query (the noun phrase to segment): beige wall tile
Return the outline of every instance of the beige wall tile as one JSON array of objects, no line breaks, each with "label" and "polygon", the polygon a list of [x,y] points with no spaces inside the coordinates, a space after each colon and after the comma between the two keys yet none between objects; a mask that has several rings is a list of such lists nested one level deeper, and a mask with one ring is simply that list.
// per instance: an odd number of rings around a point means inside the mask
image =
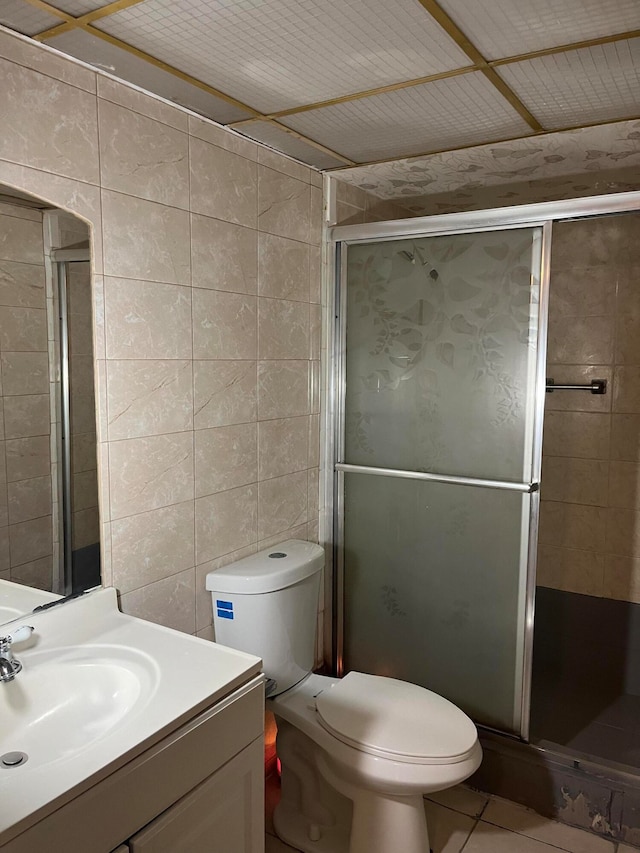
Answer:
[{"label": "beige wall tile", "polygon": [[309,296],[310,302],[320,304],[323,302],[322,295],[322,257],[320,247],[310,246],[310,289]]},{"label": "beige wall tile", "polygon": [[111,276],[189,285],[190,281],[190,230],[189,215],[187,211],[107,190],[102,190],[104,273]]},{"label": "beige wall tile", "polygon": [[27,68],[15,65],[0,58],[0,74],[3,84],[0,94],[0,112],[3,116],[4,133],[0,142],[0,157],[21,164],[96,184],[99,180],[96,155],[98,140],[95,97],[84,91]]},{"label": "beige wall tile", "polygon": [[255,294],[257,290],[258,248],[258,233],[253,229],[204,216],[191,214],[191,251],[193,286],[200,288],[251,294]]},{"label": "beige wall tile", "polygon": [[100,143],[100,163],[102,187],[175,207],[188,209],[189,205],[189,142],[187,134],[169,127],[165,124],[104,100],[98,100]]},{"label": "beige wall tile", "polygon": [[7,470],[7,479],[9,483],[32,478],[46,476],[50,471],[50,460],[49,437],[45,435],[19,439],[13,439],[5,441],[5,447]]},{"label": "beige wall tile", "polygon": [[604,581],[604,596],[613,599],[632,602],[640,604],[640,559],[613,555],[607,555],[605,560]]},{"label": "beige wall tile", "polygon": [[613,403],[613,411],[617,413],[640,413],[640,366],[615,367],[614,378]]},{"label": "beige wall tile", "polygon": [[269,299],[260,297],[258,301],[258,359],[308,359],[310,346],[309,331],[309,305],[305,303],[279,299]]},{"label": "beige wall tile", "polygon": [[640,558],[640,512],[611,506],[608,511],[606,545],[608,553],[613,555]]},{"label": "beige wall tile", "polygon": [[[42,277],[44,258],[42,222],[32,221],[12,216],[0,215],[0,258],[5,262],[14,262],[13,266],[8,269],[15,269],[15,263],[34,265],[38,265]],[[16,288],[12,282],[14,292]]]},{"label": "beige wall tile", "polygon": [[310,183],[311,168],[295,161],[280,153],[269,148],[258,146],[257,155],[258,162],[263,165],[301,181]]},{"label": "beige wall tile", "polygon": [[616,335],[615,360],[617,364],[634,365],[640,365],[640,315],[620,315],[617,318]]},{"label": "beige wall tile", "polygon": [[261,540],[307,522],[307,472],[303,471],[260,482],[258,488],[259,492],[258,507],[258,539]]},{"label": "beige wall tile", "polygon": [[11,580],[17,583],[44,590],[50,591],[52,587],[52,572],[54,560],[50,555],[37,560],[23,564],[14,568],[11,572]]},{"label": "beige wall tile", "polygon": [[97,81],[97,91],[98,97],[116,104],[182,131],[188,131],[188,115],[184,112],[173,107],[150,94],[140,91],[118,81],[98,74]]},{"label": "beige wall tile", "polygon": [[551,265],[555,271],[569,268],[582,269],[610,263],[616,260],[627,261],[628,236],[622,217],[602,217],[589,220],[583,220],[579,223],[573,222],[554,223]]},{"label": "beige wall tile", "polygon": [[257,426],[254,422],[195,431],[195,490],[196,498],[253,483],[258,480],[257,447]]},{"label": "beige wall tile", "polygon": [[110,491],[112,520],[193,499],[194,494],[193,447],[193,433],[177,433],[169,435],[152,436],[130,439],[110,443]]},{"label": "beige wall tile", "polygon": [[238,550],[256,542],[257,538],[257,518],[258,490],[256,485],[249,485],[196,499],[196,564],[201,564]]},{"label": "beige wall tile", "polygon": [[9,483],[7,488],[9,523],[14,524],[44,516],[51,515],[51,506],[52,496],[50,475],[28,479]]},{"label": "beige wall tile", "polygon": [[192,635],[195,630],[195,569],[190,569],[152,583],[141,588],[121,595],[120,600],[121,608],[124,613],[169,627]]},{"label": "beige wall tile", "polygon": [[612,419],[611,448],[611,459],[640,462],[640,414],[613,414]]},{"label": "beige wall tile", "polygon": [[633,509],[640,508],[640,465],[632,462],[610,461],[609,506]]},{"label": "beige wall tile", "polygon": [[96,469],[97,465],[97,454],[96,437],[94,433],[87,433],[74,435],[72,445],[72,463],[74,472]]},{"label": "beige wall tile", "polygon": [[192,500],[114,521],[111,528],[113,583],[121,594],[144,586],[192,567],[195,561],[194,505]]},{"label": "beige wall tile", "polygon": [[263,166],[259,166],[258,177],[258,230],[306,242],[310,242],[310,205],[311,189],[310,185]]},{"label": "beige wall tile", "polygon": [[608,461],[565,458],[547,456],[543,455],[543,467],[541,483],[541,495],[544,500],[560,501],[569,503],[606,506],[608,502],[608,479],[609,465]]},{"label": "beige wall tile", "polygon": [[262,296],[308,302],[310,293],[309,280],[310,253],[315,250],[304,243],[267,233],[260,233],[258,255],[259,262],[258,273],[258,292]]},{"label": "beige wall tile", "polygon": [[537,584],[553,588],[587,595],[602,596],[603,592],[605,556],[596,552],[540,545],[538,549],[537,574]]},{"label": "beige wall tile", "polygon": [[47,324],[46,311],[43,309],[1,306],[0,311],[0,348],[4,351],[12,351],[16,352],[23,351],[47,351]]},{"label": "beige wall tile", "polygon": [[310,541],[308,524],[301,524],[287,530],[280,531],[270,536],[261,539],[258,543],[258,549],[263,550],[269,548],[273,548],[286,541],[292,539],[299,539],[305,541]]},{"label": "beige wall tile", "polygon": [[309,521],[313,521],[317,522],[319,509],[319,468],[308,469],[308,497],[307,501],[308,517]]},{"label": "beige wall tile", "polygon": [[5,438],[11,438],[26,437],[38,435],[48,435],[50,431],[50,415],[49,411],[50,399],[48,395],[28,395],[4,397],[4,420]]},{"label": "beige wall tile", "polygon": [[258,426],[259,450],[258,454],[259,472],[260,480],[277,477],[298,471],[304,470],[308,467],[309,449],[309,416],[279,419],[260,422]]},{"label": "beige wall tile", "polygon": [[225,150],[191,136],[190,146],[191,168],[191,208],[192,212],[201,214],[252,228],[256,228],[257,204],[257,168],[256,163],[230,151]]},{"label": "beige wall tile", "polygon": [[59,54],[44,50],[34,42],[13,35],[4,29],[0,34],[0,55],[20,65],[35,69],[46,75],[90,92],[96,93],[96,72]]},{"label": "beige wall tile", "polygon": [[191,331],[191,289],[182,286],[152,282],[106,277],[105,282],[106,350],[108,359],[192,359]]},{"label": "beige wall tile", "polygon": [[544,545],[548,545],[585,550],[601,550],[605,540],[608,509],[604,507],[592,506],[554,501],[542,500],[540,508],[540,519],[539,542]]},{"label": "beige wall tile", "polygon": [[73,510],[76,512],[86,509],[93,508],[98,506],[97,469],[80,472],[73,472],[72,477],[72,492]]},{"label": "beige wall tile", "polygon": [[319,305],[309,305],[309,353],[308,357],[313,360],[320,360],[321,356],[322,338],[322,307]]},{"label": "beige wall tile", "polygon": [[565,269],[552,272],[550,283],[549,311],[554,324],[559,317],[568,316],[576,317],[614,315],[616,305],[616,288],[618,276],[616,270],[608,265],[603,265],[580,270],[577,274],[574,268]]},{"label": "beige wall tile", "polygon": [[194,377],[194,426],[197,430],[257,420],[257,361],[237,360],[224,361],[204,360],[193,361]]},{"label": "beige wall tile", "polygon": [[284,417],[293,417],[310,413],[310,370],[308,361],[281,360],[277,361],[258,361],[258,420],[265,420]]},{"label": "beige wall tile", "polygon": [[52,536],[51,515],[42,517],[10,525],[9,530],[12,568],[12,576],[19,574],[16,567],[26,563],[31,562],[51,554],[52,550]]},{"label": "beige wall tile", "polygon": [[5,571],[9,571],[11,566],[10,551],[10,547],[9,526],[0,527],[0,570]]},{"label": "beige wall tile", "polygon": [[613,352],[614,316],[557,318],[549,327],[548,344],[548,360],[553,363],[576,364],[606,364],[612,361]]},{"label": "beige wall tile", "polygon": [[[29,307],[34,308],[42,308],[45,304],[45,291],[44,268],[41,264],[33,263],[25,263],[8,260],[0,260],[0,305]],[[2,223],[0,223],[0,233],[2,233]]]},{"label": "beige wall tile", "polygon": [[73,549],[79,549],[100,542],[100,520],[97,506],[74,512],[73,518],[72,545]]},{"label": "beige wall tile", "polygon": [[311,415],[309,422],[309,447],[308,468],[318,467],[320,463],[320,415]]},{"label": "beige wall tile", "polygon": [[317,246],[321,245],[323,234],[323,218],[324,214],[323,207],[323,193],[320,188],[312,186],[310,196],[310,223],[309,242]]},{"label": "beige wall tile", "polygon": [[640,313],[640,288],[638,288],[638,282],[640,279],[640,266],[631,263],[626,269],[618,268],[617,309],[618,314],[638,316]]},{"label": "beige wall tile", "polygon": [[558,412],[548,411],[545,417],[544,426],[544,451],[551,456],[569,456],[579,458],[602,459],[608,459],[609,455],[610,425],[610,415],[602,414],[578,412]]},{"label": "beige wall tile", "polygon": [[193,288],[193,356],[197,359],[256,359],[256,340],[257,318],[256,297],[248,295]]},{"label": "beige wall tile", "polygon": [[109,424],[108,431],[109,440],[184,431],[193,429],[193,399],[192,362],[188,360],[112,360],[107,363]]}]

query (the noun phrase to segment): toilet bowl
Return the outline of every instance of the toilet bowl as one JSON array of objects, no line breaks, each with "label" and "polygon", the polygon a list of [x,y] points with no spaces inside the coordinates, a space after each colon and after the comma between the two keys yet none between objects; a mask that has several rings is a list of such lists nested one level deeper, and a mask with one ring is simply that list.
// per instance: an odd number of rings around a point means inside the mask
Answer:
[{"label": "toilet bowl", "polygon": [[307,853],[429,853],[429,843],[422,795],[454,786],[470,776],[481,763],[482,753],[474,724],[461,710],[444,698],[421,687],[391,678],[354,672],[341,679],[312,674],[320,572],[324,562],[323,549],[311,543],[291,540],[207,575],[207,588],[212,593],[216,641],[261,656],[268,685],[267,708],[274,713],[278,727],[277,750],[282,769],[282,796],[274,814],[274,828],[283,841]]}]

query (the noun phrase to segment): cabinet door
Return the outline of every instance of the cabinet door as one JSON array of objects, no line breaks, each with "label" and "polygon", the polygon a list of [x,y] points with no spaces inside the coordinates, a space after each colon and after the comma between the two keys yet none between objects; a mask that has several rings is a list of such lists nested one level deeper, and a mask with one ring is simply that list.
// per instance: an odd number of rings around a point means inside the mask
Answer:
[{"label": "cabinet door", "polygon": [[258,739],[129,840],[130,853],[264,853],[264,776],[262,739]]}]

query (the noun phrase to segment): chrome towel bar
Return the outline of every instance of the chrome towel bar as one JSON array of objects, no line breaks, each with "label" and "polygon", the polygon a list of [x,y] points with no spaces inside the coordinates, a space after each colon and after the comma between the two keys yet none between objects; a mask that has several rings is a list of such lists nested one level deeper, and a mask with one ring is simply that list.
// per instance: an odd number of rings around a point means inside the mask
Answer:
[{"label": "chrome towel bar", "polygon": [[551,393],[556,390],[585,390],[589,391],[593,394],[602,395],[606,394],[607,384],[607,380],[603,379],[595,379],[586,384],[556,384],[553,378],[547,378],[546,383],[546,392]]}]

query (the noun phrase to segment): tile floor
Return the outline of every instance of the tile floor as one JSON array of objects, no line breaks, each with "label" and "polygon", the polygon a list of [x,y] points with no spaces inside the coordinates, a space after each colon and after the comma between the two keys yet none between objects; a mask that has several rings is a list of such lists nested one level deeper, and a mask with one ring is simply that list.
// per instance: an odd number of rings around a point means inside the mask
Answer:
[{"label": "tile floor", "polygon": [[[544,818],[532,811],[510,801],[481,794],[463,786],[432,795],[425,803],[430,832],[430,840],[434,853],[563,853],[638,853],[638,848],[605,839],[591,833]],[[272,814],[279,797],[279,780],[274,775],[266,781],[266,853],[296,853],[293,849],[274,836]]]}]

